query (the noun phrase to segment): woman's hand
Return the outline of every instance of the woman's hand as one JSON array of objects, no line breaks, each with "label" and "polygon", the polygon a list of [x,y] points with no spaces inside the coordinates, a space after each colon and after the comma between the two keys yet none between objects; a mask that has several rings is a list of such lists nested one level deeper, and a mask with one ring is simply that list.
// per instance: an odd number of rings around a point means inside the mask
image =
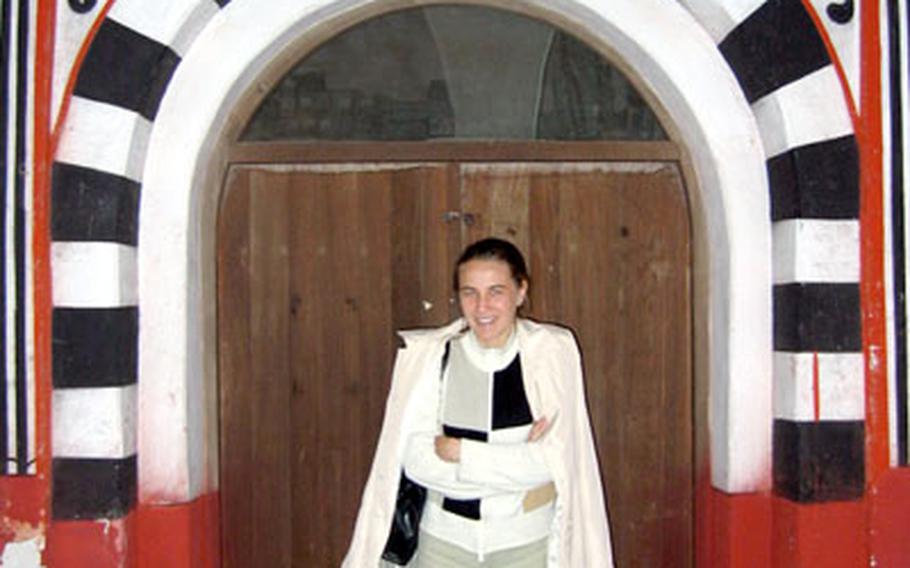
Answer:
[{"label": "woman's hand", "polygon": [[541,417],[533,423],[527,439],[528,442],[535,442],[543,438],[544,435],[548,432],[550,427],[553,424],[545,417]]},{"label": "woman's hand", "polygon": [[445,462],[456,463],[460,462],[460,455],[461,443],[460,439],[441,435],[437,435],[434,441],[436,455]]}]

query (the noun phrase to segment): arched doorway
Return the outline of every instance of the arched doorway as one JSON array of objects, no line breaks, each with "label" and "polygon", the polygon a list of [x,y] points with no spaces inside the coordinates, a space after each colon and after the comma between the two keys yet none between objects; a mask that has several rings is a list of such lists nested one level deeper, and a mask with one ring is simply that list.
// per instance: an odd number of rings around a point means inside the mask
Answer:
[{"label": "arched doorway", "polygon": [[[339,78],[313,72],[314,62],[338,70],[338,58],[369,46],[342,35],[305,59],[275,88],[233,149],[219,220],[219,300],[221,487],[226,565],[336,565],[344,550],[380,423],[397,328],[443,323],[455,313],[449,295],[450,267],[462,245],[490,233],[512,239],[526,251],[534,278],[530,316],[563,322],[576,329],[583,351],[589,400],[606,488],[619,565],[691,565],[693,550],[693,445],[689,218],[679,154],[640,99],[629,105],[629,82],[593,52],[541,23],[485,9],[407,11],[372,21],[373,27],[416,14],[431,24],[438,62],[448,80],[441,86],[430,71],[423,102],[365,97],[350,85],[364,79],[365,68]],[[520,89],[509,90],[512,114],[493,126],[495,88],[479,97],[463,90],[485,68],[469,53],[446,50],[459,42],[459,30],[483,31],[491,16],[515,26],[538,26],[545,40],[524,47],[542,53],[532,97]],[[536,75],[513,62],[511,86]],[[461,18],[484,18],[478,26],[446,25]],[[378,84],[388,83],[387,73],[379,73]],[[330,53],[340,40],[342,56]],[[327,143],[326,138],[358,142]],[[516,37],[534,36],[525,28]]]}]

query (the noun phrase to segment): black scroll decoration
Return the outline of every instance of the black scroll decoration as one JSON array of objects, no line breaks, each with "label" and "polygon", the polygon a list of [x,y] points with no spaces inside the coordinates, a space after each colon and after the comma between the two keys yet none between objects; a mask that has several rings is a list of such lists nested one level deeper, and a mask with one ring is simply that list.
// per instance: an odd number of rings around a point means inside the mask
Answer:
[{"label": "black scroll decoration", "polygon": [[826,9],[826,13],[831,20],[838,24],[844,25],[848,23],[853,19],[855,11],[855,4],[853,0],[845,0],[841,2],[834,2],[828,5]]},{"label": "black scroll decoration", "polygon": [[68,4],[71,9],[75,12],[80,14],[84,14],[90,12],[97,4],[97,0],[68,0]]}]

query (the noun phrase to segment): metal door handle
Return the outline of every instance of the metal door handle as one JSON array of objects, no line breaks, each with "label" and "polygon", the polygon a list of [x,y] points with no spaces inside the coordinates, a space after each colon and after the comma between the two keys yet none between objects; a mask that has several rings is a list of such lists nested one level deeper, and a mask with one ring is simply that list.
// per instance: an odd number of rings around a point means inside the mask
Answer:
[{"label": "metal door handle", "polygon": [[476,223],[477,217],[474,213],[457,211],[445,211],[442,216],[444,222],[449,223],[460,220],[467,226],[472,226]]}]

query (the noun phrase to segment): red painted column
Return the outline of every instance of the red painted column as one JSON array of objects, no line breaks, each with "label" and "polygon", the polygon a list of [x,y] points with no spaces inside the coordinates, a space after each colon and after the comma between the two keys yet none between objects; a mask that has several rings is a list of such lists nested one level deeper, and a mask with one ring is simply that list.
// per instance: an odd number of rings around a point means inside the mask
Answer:
[{"label": "red painted column", "polygon": [[106,520],[53,521],[47,535],[47,545],[44,557],[44,561],[47,566],[55,568],[124,568],[136,566],[135,554],[131,546],[135,529],[135,514],[131,514],[122,519]]},{"label": "red painted column", "polygon": [[171,568],[215,568],[220,566],[220,528],[219,495],[216,491],[202,496],[189,503],[170,505],[140,505],[137,511],[138,519],[136,550],[137,564],[139,568],[156,568],[164,566]]},{"label": "red painted column", "polygon": [[856,568],[868,565],[868,542],[866,536],[865,504],[863,500],[842,502],[801,504],[776,496],[773,501],[774,517],[774,546],[772,564],[775,568]]},{"label": "red painted column", "polygon": [[869,488],[889,466],[889,415],[887,382],[886,325],[883,200],[881,59],[879,2],[861,2],[860,6],[861,44],[861,93],[860,117],[857,133],[860,153],[861,291],[862,318],[866,381],[866,483]]},{"label": "red painted column", "polygon": [[891,469],[881,476],[875,485],[870,489],[869,504],[869,526],[871,557],[877,566],[885,567],[910,565],[910,539],[906,533],[910,525],[910,468]]}]

